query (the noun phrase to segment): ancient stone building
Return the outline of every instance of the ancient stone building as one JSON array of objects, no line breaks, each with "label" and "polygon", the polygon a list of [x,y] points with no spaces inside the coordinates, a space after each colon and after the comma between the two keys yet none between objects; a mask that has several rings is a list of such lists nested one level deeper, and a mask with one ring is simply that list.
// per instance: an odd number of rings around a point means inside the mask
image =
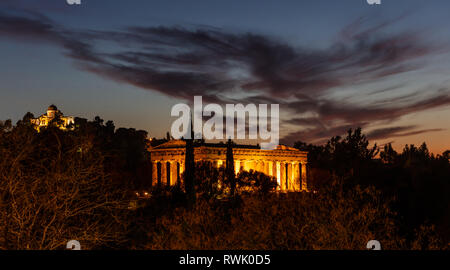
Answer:
[{"label": "ancient stone building", "polygon": [[[275,150],[263,150],[256,146],[240,145],[233,145],[233,152],[236,174],[241,170],[255,170],[277,178],[279,191],[300,191],[307,190],[307,152],[285,146],[279,145]],[[185,142],[181,140],[172,140],[168,142],[150,149],[152,166],[152,185],[175,185],[182,182],[181,175],[184,171],[185,155]],[[226,160],[226,144],[221,144],[204,143],[194,147],[195,162],[208,161],[218,167],[225,166]]]},{"label": "ancient stone building", "polygon": [[47,127],[53,120],[58,119],[55,123],[60,129],[64,130],[68,129],[69,124],[74,124],[74,117],[70,117],[64,116],[62,112],[54,105],[50,105],[47,110],[46,114],[41,115],[40,117],[35,119],[31,119],[31,122],[34,126],[37,131],[39,131],[43,127]]}]

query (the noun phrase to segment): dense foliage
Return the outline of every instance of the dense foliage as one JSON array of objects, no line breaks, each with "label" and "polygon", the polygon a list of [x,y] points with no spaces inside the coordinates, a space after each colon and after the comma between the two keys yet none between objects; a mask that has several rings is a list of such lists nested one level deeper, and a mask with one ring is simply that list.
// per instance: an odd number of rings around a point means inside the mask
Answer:
[{"label": "dense foliage", "polygon": [[[97,116],[93,121],[77,118],[72,131],[62,131],[52,125],[37,133],[29,123],[32,114],[28,114],[14,126],[10,121],[0,122],[0,249],[63,249],[68,240],[75,239],[81,242],[83,249],[123,248],[138,249],[365,249],[367,241],[374,239],[380,240],[383,249],[449,249],[450,191],[450,176],[449,151],[437,156],[430,154],[425,144],[419,147],[408,144],[400,154],[393,150],[391,145],[369,147],[369,142],[359,129],[349,131],[345,138],[333,137],[327,144],[320,146],[297,142],[295,148],[309,151],[308,187],[311,192],[293,193],[272,192],[277,188],[276,178],[254,171],[242,171],[234,178],[234,168],[223,166],[219,168],[208,162],[190,163],[183,176],[189,187],[184,185],[152,187],[148,147],[166,141],[171,138],[147,141],[147,132],[131,129],[115,128],[111,121],[105,122]],[[232,143],[227,142],[227,164],[233,164]],[[144,198],[136,196],[135,191],[147,190],[151,195]],[[192,141],[189,145],[189,160],[193,160]]]},{"label": "dense foliage", "polygon": [[29,121],[29,113],[13,127],[10,121],[0,123],[0,249],[64,249],[67,242],[73,239],[80,241],[83,248],[121,248],[126,241],[130,214],[128,209],[131,197],[131,190],[140,182],[132,181],[139,178],[136,164],[144,161],[145,148],[141,144],[145,143],[146,134],[132,130],[120,129],[115,131],[111,121],[104,124],[98,116],[93,122],[77,119],[75,130],[66,132],[52,125],[38,133],[34,130]]},{"label": "dense foliage", "polygon": [[412,232],[425,224],[434,225],[441,236],[448,243],[450,239],[450,173],[449,150],[440,155],[430,154],[425,143],[418,147],[411,145],[406,145],[401,153],[397,153],[390,144],[385,145],[377,155],[379,149],[376,145],[370,148],[368,141],[360,129],[350,130],[345,138],[334,137],[324,146],[309,145],[301,142],[294,144],[299,149],[309,151],[310,179],[314,189],[321,190],[330,184],[334,179],[338,179],[348,189],[352,189],[356,184],[365,187],[373,187],[380,191],[384,197],[392,200],[391,209],[399,213],[398,224],[403,233],[413,237]]}]

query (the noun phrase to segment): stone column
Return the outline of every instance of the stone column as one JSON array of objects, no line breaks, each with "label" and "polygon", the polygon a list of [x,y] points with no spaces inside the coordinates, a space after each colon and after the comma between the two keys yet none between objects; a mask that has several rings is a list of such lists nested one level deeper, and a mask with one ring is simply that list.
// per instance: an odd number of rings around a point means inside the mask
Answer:
[{"label": "stone column", "polygon": [[301,189],[303,190],[307,190],[307,164],[306,162],[302,162],[301,164],[302,168],[301,172],[302,176],[301,174],[301,178],[302,182],[301,180],[302,185]]},{"label": "stone column", "polygon": [[176,185],[181,184],[181,162],[177,161],[175,161],[175,165],[176,177],[174,180],[174,184]]},{"label": "stone column", "polygon": [[293,162],[292,165],[293,169],[293,173],[294,191],[299,191],[301,190],[300,181],[299,164],[298,162]]},{"label": "stone column", "polygon": [[262,173],[266,173],[265,172],[264,162],[262,160],[258,160],[257,170]]},{"label": "stone column", "polygon": [[274,169],[276,170],[274,170],[278,185],[278,189],[281,190],[281,165],[279,161],[275,161],[277,162],[274,162]]},{"label": "stone column", "polygon": [[224,164],[223,160],[218,160],[217,163],[217,168],[219,168]]},{"label": "stone column", "polygon": [[240,160],[236,160],[235,163],[235,175],[236,175],[238,174],[240,170],[241,162]]},{"label": "stone column", "polygon": [[275,176],[276,178],[276,175],[274,173],[275,169],[274,171],[274,163],[273,161],[269,161],[268,163],[269,167],[268,170],[268,174],[271,176]]},{"label": "stone column", "polygon": [[290,170],[289,166],[290,164],[285,162],[284,165],[285,163],[285,171],[284,169],[285,175],[285,182],[286,184],[285,188],[286,192],[287,190],[288,192],[291,187],[290,184]]},{"label": "stone column", "polygon": [[169,176],[169,182],[168,179],[165,179],[165,184],[169,186],[170,186],[173,180],[173,163],[172,161],[168,161],[169,164],[167,164],[168,168],[169,171],[167,172]]},{"label": "stone column", "polygon": [[152,174],[151,185],[152,187],[156,187],[157,185],[158,176],[157,167],[157,161],[153,161],[152,164]]},{"label": "stone column", "polygon": [[286,170],[285,163],[283,162],[281,162],[280,167],[280,178],[281,186],[281,190],[284,191],[286,190]]},{"label": "stone column", "polygon": [[291,191],[295,191],[296,189],[296,185],[295,187],[296,182],[295,173],[295,164],[296,163],[292,162],[290,164],[291,171],[290,172],[290,189]]},{"label": "stone column", "polygon": [[254,170],[260,172],[261,171],[260,168],[260,161],[259,160],[255,160],[254,165]]},{"label": "stone column", "polygon": [[176,184],[178,176],[177,169],[177,162],[175,161],[171,161],[170,164],[171,164],[170,166],[171,172],[170,185],[172,186]]},{"label": "stone column", "polygon": [[167,181],[167,161],[161,161],[161,185],[166,185]]},{"label": "stone column", "polygon": [[180,161],[180,176],[184,171],[185,169],[185,165],[184,161]]},{"label": "stone column", "polygon": [[245,160],[244,162],[243,160],[244,166],[243,165],[244,169],[244,170],[249,171],[250,171],[250,170],[252,166],[252,162],[249,160]]},{"label": "stone column", "polygon": [[286,163],[286,168],[287,166],[286,173],[286,179],[287,185],[286,189],[287,191],[291,191],[293,190],[293,186],[292,167],[292,163]]}]

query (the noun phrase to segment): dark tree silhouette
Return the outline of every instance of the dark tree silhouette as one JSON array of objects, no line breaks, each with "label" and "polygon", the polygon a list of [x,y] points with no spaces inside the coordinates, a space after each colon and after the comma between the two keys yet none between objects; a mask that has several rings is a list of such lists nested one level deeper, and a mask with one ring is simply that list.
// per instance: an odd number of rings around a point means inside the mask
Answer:
[{"label": "dark tree silhouette", "polygon": [[387,164],[394,164],[398,157],[398,153],[394,150],[391,143],[388,144],[384,146],[384,150],[380,152],[380,157],[383,162]]},{"label": "dark tree silhouette", "polygon": [[184,178],[185,188],[189,205],[192,206],[194,205],[196,200],[195,179],[195,167],[194,144],[194,137],[192,123],[191,119],[190,132],[190,137],[187,139],[185,139],[186,144],[185,155],[185,170],[183,176]]},{"label": "dark tree silhouette", "polygon": [[230,192],[231,196],[234,196],[236,191],[236,187],[235,170],[234,166],[233,147],[233,143],[230,138],[227,142],[226,159],[226,179],[230,186]]},{"label": "dark tree silhouette", "polygon": [[51,126],[38,132],[23,122],[16,126],[0,124],[0,249],[63,249],[68,240],[75,239],[81,242],[83,249],[108,247],[118,247],[126,241],[127,226],[130,213],[128,209],[130,195],[106,168],[107,164],[106,156],[102,149],[94,146],[94,137],[81,135],[74,132],[66,132]]}]

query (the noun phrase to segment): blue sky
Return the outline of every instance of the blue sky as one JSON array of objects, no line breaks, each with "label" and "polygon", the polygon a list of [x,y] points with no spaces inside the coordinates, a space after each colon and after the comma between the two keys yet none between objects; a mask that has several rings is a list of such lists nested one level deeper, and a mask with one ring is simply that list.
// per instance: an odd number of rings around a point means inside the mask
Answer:
[{"label": "blue sky", "polygon": [[[383,144],[391,141],[399,149],[406,143],[419,143],[426,141],[435,153],[450,148],[449,94],[448,90],[449,64],[450,3],[446,1],[384,0],[381,5],[370,6],[363,0],[325,1],[220,1],[216,0],[188,1],[157,1],[139,0],[123,1],[82,0],[81,6],[69,6],[62,0],[4,0],[0,5],[0,119],[19,120],[28,110],[38,116],[51,103],[55,103],[65,114],[89,118],[99,115],[106,120],[113,120],[117,126],[134,127],[147,130],[151,136],[163,136],[171,127],[170,109],[173,104],[186,101],[195,94],[209,96],[211,101],[223,103],[236,97],[234,90],[249,94],[242,101],[253,102],[263,100],[280,103],[282,115],[282,136],[287,144],[297,140],[320,143],[332,136],[342,134],[346,128],[360,126],[373,140]],[[155,40],[169,45],[163,49],[157,46]],[[223,41],[229,48],[217,46]],[[80,46],[86,46],[85,51],[80,51]],[[137,63],[131,56],[140,58]]]}]

